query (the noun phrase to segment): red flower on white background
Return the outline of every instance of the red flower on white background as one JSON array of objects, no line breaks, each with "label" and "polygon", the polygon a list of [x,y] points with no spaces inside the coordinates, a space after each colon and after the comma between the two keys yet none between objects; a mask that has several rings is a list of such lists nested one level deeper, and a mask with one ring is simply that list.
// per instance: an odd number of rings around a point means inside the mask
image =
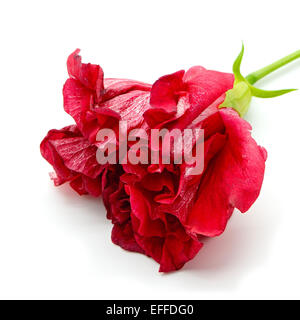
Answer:
[{"label": "red flower on white background", "polygon": [[[50,130],[41,144],[41,154],[53,167],[56,174],[51,176],[57,186],[67,181],[80,194],[102,195],[107,212],[107,217],[113,222],[112,241],[126,250],[142,253],[151,257],[160,264],[160,271],[166,272],[180,269],[185,263],[193,258],[202,247],[201,238],[219,236],[224,230],[235,208],[245,213],[256,200],[259,195],[263,181],[267,154],[265,149],[259,146],[251,136],[251,125],[241,117],[247,110],[252,95],[271,97],[291,91],[287,90],[266,92],[253,87],[253,74],[246,79],[239,73],[243,50],[234,64],[234,74],[225,73],[209,70],[199,66],[193,67],[186,72],[182,70],[159,78],[152,86],[138,81],[123,79],[106,79],[100,66],[82,63],[77,50],[69,56],[67,63],[70,78],[66,82],[63,90],[65,111],[72,116],[76,124],[59,130]],[[123,163],[100,165],[97,161],[97,148],[105,144],[97,139],[97,133],[103,128],[112,129],[118,138],[120,120],[126,121],[128,130],[141,128],[148,132],[152,129],[179,129],[181,133],[186,129],[202,129],[205,137],[202,142],[204,162],[202,172],[196,175],[189,175],[192,166],[184,161],[180,163],[137,164]],[[196,141],[192,140],[191,144],[194,149]],[[117,147],[122,142],[117,140]],[[170,154],[173,161],[175,154]]]}]

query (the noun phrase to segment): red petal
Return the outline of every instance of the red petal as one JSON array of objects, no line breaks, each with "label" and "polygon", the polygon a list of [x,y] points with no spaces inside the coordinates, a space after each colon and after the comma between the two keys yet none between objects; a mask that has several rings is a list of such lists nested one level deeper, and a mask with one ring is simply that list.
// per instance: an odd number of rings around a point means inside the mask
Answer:
[{"label": "red petal", "polygon": [[81,51],[77,49],[68,57],[67,64],[68,72],[71,77],[78,80],[85,87],[95,92],[98,99],[104,88],[103,85],[103,71],[99,65],[89,64],[91,63],[85,64],[81,62],[81,56],[77,54]]},{"label": "red petal", "polygon": [[52,175],[55,185],[59,185],[67,181],[72,181],[71,186],[80,194],[88,193],[95,196],[100,195],[100,181],[98,178],[103,169],[103,167],[98,164],[96,158],[96,147],[91,145],[85,138],[84,139],[76,126],[70,126],[59,130],[50,130],[42,142],[40,147],[42,156],[52,165],[56,173],[55,175]]},{"label": "red petal", "polygon": [[86,88],[77,80],[69,78],[65,83],[63,89],[64,109],[67,113],[73,117],[76,123],[81,130],[82,127],[82,113],[89,110],[93,100],[93,94],[90,90]]},{"label": "red petal", "polygon": [[227,135],[227,141],[221,152],[211,161],[199,188],[197,200],[192,211],[188,217],[186,223],[189,228],[193,232],[207,236],[217,236],[223,232],[235,206],[242,212],[247,211],[259,195],[263,180],[265,167],[265,154],[252,137],[250,132],[251,128],[248,122],[240,118],[238,114],[233,110],[225,108],[219,111],[225,126]]},{"label": "red petal", "polygon": [[161,78],[152,86],[150,102],[152,108],[145,113],[145,119],[151,128],[162,126],[171,121],[173,127],[184,129],[209,106],[219,97],[223,95],[225,92],[233,87],[234,76],[231,74],[208,70],[200,66],[196,66],[189,69],[183,76],[183,71],[178,72]]},{"label": "red petal", "polygon": [[[115,126],[115,131],[118,132],[118,122],[110,122],[115,118],[119,120],[127,121],[127,126],[128,130],[135,127],[139,126],[144,120],[143,115],[146,110],[150,107],[149,102],[149,92],[135,90],[115,97],[100,104],[95,108],[95,112],[98,116],[99,120],[103,123],[105,123],[107,128],[112,128]],[[112,119],[109,121],[110,117]]]},{"label": "red petal", "polygon": [[94,197],[99,197],[101,194],[101,182],[100,177],[93,179],[83,175],[78,176],[75,180],[70,181],[70,186],[80,195],[89,194],[93,196]]},{"label": "red petal", "polygon": [[175,237],[168,237],[164,244],[162,255],[160,263],[160,267],[159,272],[168,272],[178,270],[182,268],[186,262],[194,258],[201,248],[202,248],[203,244],[197,240],[190,238],[189,240],[185,241],[180,240]]},{"label": "red petal", "polygon": [[129,221],[121,225],[116,223],[113,227],[111,237],[113,243],[120,246],[121,247],[126,250],[140,253],[144,253],[144,251],[137,243],[134,237],[134,235],[132,229],[131,222]]},{"label": "red petal", "polygon": [[179,91],[183,91],[183,81],[182,81],[185,71],[183,70],[178,71],[178,72],[168,75],[162,77],[157,80],[153,85],[151,91],[151,96],[150,103],[152,107],[157,108],[163,109],[167,113],[175,112],[176,114],[177,108],[177,104],[179,95]]},{"label": "red petal", "polygon": [[131,215],[133,226],[135,232],[141,235],[148,237],[162,237],[164,234],[164,229],[163,222],[158,219],[154,219],[152,211],[152,207],[150,201],[146,197],[146,192],[143,192],[134,187],[130,187],[130,193]]},{"label": "red petal", "polygon": [[107,79],[104,79],[105,92],[103,96],[102,101],[105,101],[113,98],[119,95],[127,93],[131,91],[137,90],[142,91],[150,91],[152,86],[149,84],[133,80],[125,79],[105,78]]},{"label": "red petal", "polygon": [[136,188],[130,187],[130,199],[132,210],[131,214],[133,231],[137,242],[141,248],[145,251],[145,254],[150,256],[160,264],[160,272],[167,272],[180,269],[184,264],[195,256],[202,246],[202,244],[196,239],[191,238],[185,231],[178,219],[174,216],[167,214],[162,214],[160,219],[154,219],[153,214],[151,211],[153,208],[146,197],[146,193]]},{"label": "red petal", "polygon": [[187,71],[184,76],[183,80],[186,84],[189,95],[191,105],[200,108],[197,112],[198,114],[212,103],[225,92],[233,87],[234,78],[233,74],[220,72],[206,69],[200,66],[194,66]]}]

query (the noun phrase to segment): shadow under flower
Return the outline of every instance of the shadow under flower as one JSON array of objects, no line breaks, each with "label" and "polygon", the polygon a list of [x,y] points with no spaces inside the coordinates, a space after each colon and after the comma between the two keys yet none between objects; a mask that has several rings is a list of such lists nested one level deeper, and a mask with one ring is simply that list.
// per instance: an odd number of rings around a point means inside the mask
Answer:
[{"label": "shadow under flower", "polygon": [[[180,285],[182,287],[193,290],[231,290],[235,289],[246,275],[255,272],[255,268],[260,268],[268,258],[273,237],[276,233],[282,211],[277,201],[273,199],[272,194],[268,195],[264,194],[264,199],[259,199],[251,210],[244,215],[235,210],[231,219],[225,231],[221,236],[214,238],[206,238],[203,240],[204,246],[193,260],[189,262],[179,271],[177,271]],[[174,275],[176,271],[171,274],[166,274],[167,277]],[[266,203],[268,203],[268,209],[266,209]]]}]

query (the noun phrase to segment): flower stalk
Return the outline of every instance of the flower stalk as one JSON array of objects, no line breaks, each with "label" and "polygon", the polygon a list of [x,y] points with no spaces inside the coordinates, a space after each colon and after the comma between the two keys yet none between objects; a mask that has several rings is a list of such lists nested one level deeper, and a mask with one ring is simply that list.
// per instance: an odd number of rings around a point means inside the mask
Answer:
[{"label": "flower stalk", "polygon": [[284,57],[269,65],[249,74],[249,75],[244,78],[252,85],[269,74],[284,66],[293,61],[299,58],[300,58],[300,50],[298,50],[293,53]]},{"label": "flower stalk", "polygon": [[240,73],[240,67],[242,60],[244,52],[244,44],[240,53],[236,59],[233,65],[233,71],[235,78],[234,84],[233,88],[227,91],[224,102],[218,107],[222,108],[225,107],[229,107],[235,109],[240,115],[242,118],[247,113],[252,97],[269,98],[276,97],[298,89],[269,90],[264,90],[254,87],[253,84],[264,77],[287,64],[299,58],[300,58],[300,50],[296,51],[293,53],[271,64],[252,73],[245,77]]}]

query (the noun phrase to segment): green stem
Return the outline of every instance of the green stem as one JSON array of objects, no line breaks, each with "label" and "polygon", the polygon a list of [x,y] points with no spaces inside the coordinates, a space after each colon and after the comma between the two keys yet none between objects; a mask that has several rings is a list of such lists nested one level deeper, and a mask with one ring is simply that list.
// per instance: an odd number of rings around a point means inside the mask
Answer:
[{"label": "green stem", "polygon": [[267,75],[287,64],[295,60],[300,57],[300,50],[298,50],[291,54],[267,66],[252,73],[247,76],[246,75],[246,80],[251,84],[253,84]]},{"label": "green stem", "polygon": [[233,66],[233,73],[235,78],[233,88],[227,91],[225,99],[219,106],[219,108],[224,108],[229,107],[235,109],[239,114],[242,118],[247,113],[250,103],[252,97],[269,98],[280,96],[295,90],[296,89],[272,90],[264,90],[254,87],[253,84],[267,75],[283,66],[300,57],[300,50],[297,51],[269,65],[250,74],[246,78],[240,73],[240,68],[244,52],[244,44],[238,56],[235,60]]}]

